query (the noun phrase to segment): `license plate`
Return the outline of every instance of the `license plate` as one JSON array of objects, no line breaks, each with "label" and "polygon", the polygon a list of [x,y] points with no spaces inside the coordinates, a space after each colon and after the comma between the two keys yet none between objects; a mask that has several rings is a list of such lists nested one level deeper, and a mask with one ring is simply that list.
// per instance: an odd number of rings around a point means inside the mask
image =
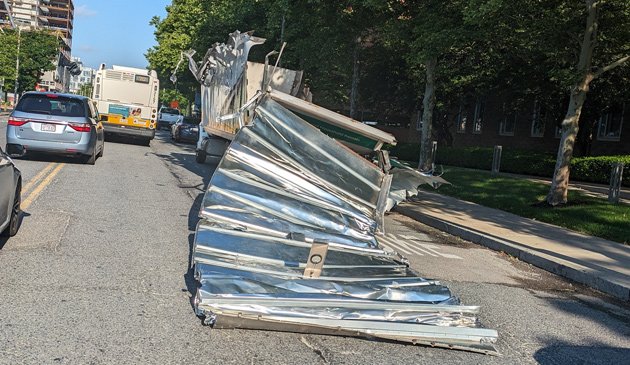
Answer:
[{"label": "license plate", "polygon": [[56,125],[54,124],[42,124],[41,127],[41,131],[44,132],[55,132],[56,130]]}]

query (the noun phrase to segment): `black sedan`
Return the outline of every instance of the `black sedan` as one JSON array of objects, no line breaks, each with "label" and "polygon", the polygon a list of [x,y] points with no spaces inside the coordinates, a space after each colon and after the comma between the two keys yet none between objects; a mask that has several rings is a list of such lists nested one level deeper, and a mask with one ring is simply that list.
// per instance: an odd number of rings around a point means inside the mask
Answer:
[{"label": "black sedan", "polygon": [[199,131],[199,127],[200,119],[188,117],[186,117],[174,124],[171,129],[171,136],[175,142],[187,142],[196,143],[198,139]]},{"label": "black sedan", "polygon": [[21,174],[12,161],[0,147],[0,235],[7,237],[16,235],[20,226],[21,182]]}]

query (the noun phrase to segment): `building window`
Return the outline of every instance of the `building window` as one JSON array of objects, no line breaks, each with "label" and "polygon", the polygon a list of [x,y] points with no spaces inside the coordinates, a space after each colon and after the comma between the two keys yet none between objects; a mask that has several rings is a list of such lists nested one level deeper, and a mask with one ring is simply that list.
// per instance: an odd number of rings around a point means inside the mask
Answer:
[{"label": "building window", "polygon": [[540,102],[537,99],[534,103],[534,108],[532,118],[531,137],[544,137],[546,116],[546,110],[542,107]]},{"label": "building window", "polygon": [[625,103],[620,107],[615,107],[611,108],[602,115],[599,120],[598,135],[597,133],[598,140],[611,141],[619,141],[620,139],[624,115]]},{"label": "building window", "polygon": [[467,116],[467,112],[464,105],[460,103],[459,111],[456,118],[457,130],[458,133],[465,133],[466,131]]},{"label": "building window", "polygon": [[505,136],[514,136],[515,127],[516,121],[517,116],[516,113],[509,113],[505,115],[503,120],[501,121],[499,130],[499,134]]},{"label": "building window", "polygon": [[475,112],[473,129],[473,133],[477,134],[481,134],[485,107],[485,103],[479,100],[477,100],[477,102],[475,106]]}]

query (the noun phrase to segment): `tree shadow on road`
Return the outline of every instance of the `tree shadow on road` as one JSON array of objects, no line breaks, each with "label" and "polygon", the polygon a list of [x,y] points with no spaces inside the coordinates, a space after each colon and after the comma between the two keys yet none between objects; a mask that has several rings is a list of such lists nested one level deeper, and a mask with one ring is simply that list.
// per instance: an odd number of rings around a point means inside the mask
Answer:
[{"label": "tree shadow on road", "polygon": [[581,364],[585,365],[589,364],[628,364],[630,357],[630,348],[614,347],[596,342],[586,345],[577,345],[559,340],[553,340],[545,347],[537,351],[533,357],[540,364]]},{"label": "tree shadow on road", "polygon": [[[190,304],[193,309],[195,309],[195,304],[194,302],[196,293],[199,286],[194,276],[193,258],[195,233],[190,233],[188,236],[189,251],[187,271],[184,275],[184,279],[187,289],[190,294]],[[199,212],[204,194],[202,193],[197,195],[189,211],[188,218],[188,229],[191,231],[195,231],[199,218]]]},{"label": "tree shadow on road", "polygon": [[[18,227],[19,225],[18,232],[19,235],[19,229],[21,229],[24,221],[24,218],[29,217],[32,215],[24,211],[21,211],[21,213],[19,216],[19,220]],[[9,241],[11,237],[1,236],[0,237],[0,250],[2,250]]]}]

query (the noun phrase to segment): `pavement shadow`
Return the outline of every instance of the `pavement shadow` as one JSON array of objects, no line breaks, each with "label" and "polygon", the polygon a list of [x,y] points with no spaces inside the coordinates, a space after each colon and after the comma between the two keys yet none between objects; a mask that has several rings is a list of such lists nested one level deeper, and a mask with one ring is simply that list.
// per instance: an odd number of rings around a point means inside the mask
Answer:
[{"label": "pavement shadow", "polygon": [[561,312],[566,313],[587,323],[596,323],[623,338],[630,339],[630,304],[611,298],[606,298],[606,302],[614,304],[619,307],[598,305],[596,300],[583,300],[577,297],[571,296],[565,297],[564,296],[553,298],[544,298],[548,305]]},{"label": "pavement shadow", "polygon": [[208,158],[206,162],[202,164],[195,161],[195,155],[182,152],[173,152],[168,154],[164,154],[156,153],[157,156],[165,160],[169,163],[183,168],[202,178],[203,184],[203,192],[206,189],[220,161],[218,158]]},{"label": "pavement shadow", "polygon": [[35,161],[40,162],[58,163],[83,165],[84,163],[82,160],[81,156],[70,156],[64,155],[50,154],[43,152],[29,152],[25,155],[20,157],[11,157],[15,160]]},{"label": "pavement shadow", "polygon": [[[189,251],[187,271],[184,275],[185,286],[190,294],[190,305],[194,310],[194,302],[196,293],[199,286],[194,276],[193,258],[194,248],[194,242],[195,234],[191,232],[188,236]],[[195,231],[199,218],[199,212],[203,199],[204,194],[200,192],[196,197],[189,211],[188,218],[188,227],[189,231]]]},{"label": "pavement shadow", "polygon": [[147,140],[139,138],[134,138],[111,134],[106,134],[105,137],[105,141],[109,143],[124,144],[128,144],[142,146],[146,146],[150,144]]},{"label": "pavement shadow", "polygon": [[[24,223],[24,219],[31,216],[32,215],[22,210],[19,216],[19,221],[18,226],[19,226],[18,230],[18,234],[19,234],[19,230],[22,229],[23,223]],[[12,237],[0,236],[0,250],[2,250]]]},{"label": "pavement shadow", "polygon": [[534,353],[533,357],[539,364],[548,365],[567,364],[582,365],[586,365],[627,364],[630,358],[630,348],[614,347],[595,342],[587,345],[578,345],[572,344],[559,340],[551,340],[547,346]]}]

